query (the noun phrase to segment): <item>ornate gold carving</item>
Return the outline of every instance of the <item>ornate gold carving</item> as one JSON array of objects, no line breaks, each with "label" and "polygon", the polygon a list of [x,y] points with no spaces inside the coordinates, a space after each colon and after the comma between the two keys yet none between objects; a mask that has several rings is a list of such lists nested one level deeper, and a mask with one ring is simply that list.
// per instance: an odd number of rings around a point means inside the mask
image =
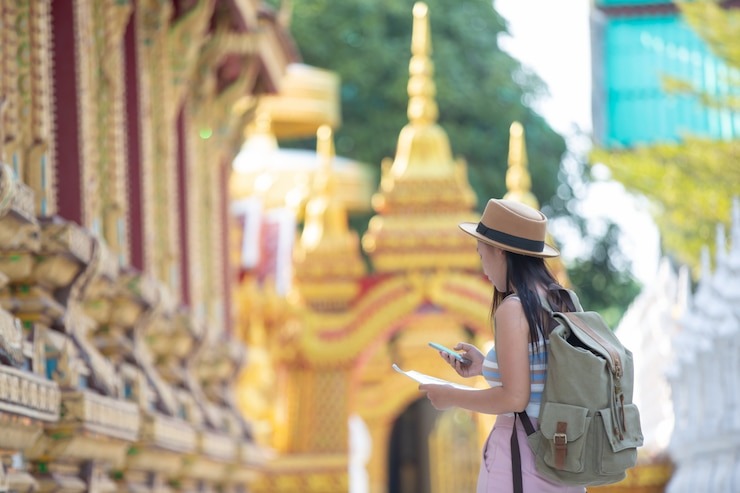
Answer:
[{"label": "ornate gold carving", "polygon": [[[35,193],[37,201],[36,206],[41,213],[47,213],[54,208],[54,192],[55,172],[52,165],[49,144],[51,137],[51,116],[49,68],[50,64],[49,35],[49,13],[50,5],[46,2],[15,2],[4,6],[0,23],[8,27],[0,35],[2,70],[2,81],[0,85],[0,100],[5,100],[6,108],[4,116],[0,111],[0,127],[4,127],[0,148],[0,162],[5,161],[12,165],[17,176],[28,183]],[[33,194],[26,194],[23,199],[30,198],[33,210]]]},{"label": "ornate gold carving", "polygon": [[102,2],[92,2],[90,15],[93,25],[97,26],[93,34],[93,41],[90,45],[92,61],[100,69],[91,73],[91,96],[96,101],[95,128],[98,133],[98,147],[95,152],[97,173],[99,177],[99,185],[97,189],[99,209],[95,211],[96,223],[101,224],[99,232],[113,251],[122,259],[128,259],[128,226],[126,222],[127,207],[126,190],[124,121],[123,114],[124,103],[122,43],[124,31],[132,11],[131,3],[107,0]]},{"label": "ornate gold carving", "polygon": [[[255,60],[245,55],[252,51],[251,45],[256,34],[234,33],[229,23],[221,21],[216,27],[212,37],[204,44],[197,61],[197,69],[194,74],[195,83],[185,117],[189,128],[198,134],[191,147],[192,155],[187,163],[189,188],[188,193],[194,206],[188,209],[189,238],[188,244],[193,260],[189,274],[190,298],[202,322],[214,327],[223,327],[226,317],[223,309],[225,296],[224,268],[222,256],[212,254],[219,251],[226,236],[217,206],[221,192],[221,164],[230,162],[232,155],[228,151],[236,148],[247,115],[242,111],[235,110],[238,101],[252,90],[257,73]],[[218,67],[227,55],[239,60],[239,72],[226,87],[219,87]],[[211,163],[219,163],[215,168]]]},{"label": "ornate gold carving", "polygon": [[174,90],[171,86],[172,68],[169,63],[162,63],[170,59],[168,40],[169,20],[172,16],[172,3],[153,0],[146,0],[138,3],[135,13],[138,53],[140,57],[140,105],[142,112],[141,126],[143,203],[145,268],[147,273],[160,280],[173,289],[178,289],[178,255],[175,243],[179,235],[173,214],[177,209],[175,191],[174,117],[175,109]]},{"label": "ornate gold carving", "polygon": [[175,21],[171,26],[168,33],[168,61],[172,71],[171,85],[176,89],[174,103],[179,103],[187,90],[197,63],[200,50],[206,40],[206,34],[216,0],[196,0],[191,9]]},{"label": "ornate gold carving", "polygon": [[142,94],[142,106],[151,108],[151,112],[144,115],[145,120],[142,124],[143,134],[152,130],[153,140],[144,139],[144,201],[147,213],[145,214],[146,268],[178,295],[180,287],[179,248],[177,243],[179,236],[179,225],[177,220],[178,200],[175,168],[176,158],[174,143],[174,132],[178,108],[187,89],[197,63],[199,51],[205,40],[205,34],[214,4],[213,0],[200,0],[185,14],[173,24],[169,24],[172,5],[168,2],[145,1],[137,5],[136,16],[140,34],[139,44],[142,63],[141,68],[146,94]]},{"label": "ornate gold carving", "polygon": [[[0,32],[0,61],[2,68],[0,75],[0,164],[14,160],[20,131],[19,127],[17,107],[18,103],[18,69],[17,64],[18,42],[18,34],[15,29],[3,28]],[[11,26],[16,23],[18,14],[16,3],[3,2],[3,9],[0,13],[0,23],[4,26]]]}]

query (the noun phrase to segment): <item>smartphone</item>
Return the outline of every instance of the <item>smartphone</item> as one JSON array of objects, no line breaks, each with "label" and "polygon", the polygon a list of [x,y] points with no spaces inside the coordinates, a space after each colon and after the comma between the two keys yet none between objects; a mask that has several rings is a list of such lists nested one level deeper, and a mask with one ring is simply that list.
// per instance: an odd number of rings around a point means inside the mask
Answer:
[{"label": "smartphone", "polygon": [[433,342],[429,342],[428,345],[437,350],[442,351],[449,354],[459,361],[464,365],[470,364],[471,360],[462,356],[462,355],[455,351],[440,344]]}]

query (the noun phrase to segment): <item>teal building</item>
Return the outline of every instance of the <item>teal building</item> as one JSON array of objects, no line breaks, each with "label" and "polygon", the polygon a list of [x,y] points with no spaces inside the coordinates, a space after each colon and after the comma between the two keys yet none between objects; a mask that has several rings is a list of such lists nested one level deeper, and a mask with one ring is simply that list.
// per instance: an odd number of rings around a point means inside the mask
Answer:
[{"label": "teal building", "polygon": [[[733,69],[712,53],[708,45],[690,28],[671,1],[661,0],[595,0],[591,11],[593,98],[592,103],[594,138],[598,145],[611,148],[628,147],[644,144],[680,141],[686,134],[721,139],[740,138],[740,115],[725,109],[711,109],[704,106],[694,96],[670,94],[665,91],[663,85],[665,76],[683,79],[711,95],[728,94],[732,87],[727,83]],[[728,2],[726,8],[736,8],[740,3]]]}]

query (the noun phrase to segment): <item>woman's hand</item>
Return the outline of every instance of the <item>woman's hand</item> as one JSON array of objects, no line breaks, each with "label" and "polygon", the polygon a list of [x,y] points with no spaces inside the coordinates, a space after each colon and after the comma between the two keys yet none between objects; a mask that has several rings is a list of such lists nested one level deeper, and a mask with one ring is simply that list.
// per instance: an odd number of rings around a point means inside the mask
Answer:
[{"label": "woman's hand", "polygon": [[440,410],[445,410],[455,406],[456,402],[454,394],[456,389],[450,385],[440,384],[419,384],[419,391],[424,392],[434,408]]},{"label": "woman's hand", "polygon": [[452,356],[440,350],[439,354],[449,365],[453,367],[460,376],[467,377],[477,376],[482,374],[482,368],[484,356],[480,350],[471,344],[460,342],[453,349],[457,351],[462,351],[462,356],[471,362],[468,364],[464,364]]}]

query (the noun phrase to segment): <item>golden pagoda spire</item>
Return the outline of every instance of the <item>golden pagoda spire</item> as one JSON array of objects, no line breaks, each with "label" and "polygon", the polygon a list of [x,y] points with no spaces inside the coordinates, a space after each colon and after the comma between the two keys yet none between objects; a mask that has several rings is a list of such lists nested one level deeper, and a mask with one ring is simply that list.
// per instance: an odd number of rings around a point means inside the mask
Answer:
[{"label": "golden pagoda spire", "polygon": [[332,130],[330,126],[324,125],[317,130],[317,154],[321,164],[317,172],[311,197],[306,205],[304,227],[294,255],[297,286],[306,302],[318,309],[332,307],[344,306],[355,297],[359,289],[359,280],[365,273],[365,266],[360,253],[359,237],[356,232],[348,228],[348,214],[345,206],[336,193],[336,179],[333,169],[335,154]]},{"label": "golden pagoda spire", "polygon": [[528,170],[528,164],[524,129],[521,123],[514,121],[510,127],[510,135],[508,161],[508,169],[506,175],[506,180],[507,192],[504,198],[514,200],[525,204],[539,210],[539,204],[537,199],[531,192],[531,177]]},{"label": "golden pagoda spire", "polygon": [[[531,176],[529,172],[524,129],[520,122],[514,121],[510,127],[510,135],[508,161],[508,169],[506,175],[507,192],[503,198],[523,203],[539,210],[540,206],[538,200],[531,192]],[[570,287],[570,282],[561,257],[547,259],[547,263],[552,272],[563,286]],[[548,232],[546,241],[550,244],[554,244],[552,237]]]},{"label": "golden pagoda spire", "polygon": [[407,114],[410,122],[417,124],[431,124],[436,123],[438,116],[438,108],[434,97],[436,93],[436,87],[433,80],[434,67],[430,57],[432,50],[428,9],[427,5],[418,1],[413,8],[413,24],[411,48],[412,56],[409,67],[410,77],[407,88],[409,99]]},{"label": "golden pagoda spire", "polygon": [[434,65],[431,59],[432,49],[428,6],[418,1],[413,8],[413,26],[411,47],[412,55],[409,65],[410,78],[407,87],[409,101],[407,112],[409,123],[401,130],[398,141],[396,154],[391,170],[391,175],[396,178],[403,177],[438,177],[452,175],[454,166],[448,137],[442,128],[437,125],[438,111],[436,100],[436,87],[433,79]]},{"label": "golden pagoda spire", "polygon": [[418,1],[413,8],[413,26],[408,88],[409,103],[407,111],[409,122],[400,131],[394,160],[383,159],[380,185],[371,202],[377,214],[371,220],[362,241],[365,251],[371,256],[375,269],[382,272],[413,270],[435,270],[441,268],[476,268],[479,260],[473,250],[470,255],[459,253],[464,247],[464,239],[457,228],[459,222],[478,220],[472,210],[476,203],[476,197],[468,181],[465,160],[453,158],[447,133],[437,124],[438,114],[435,85],[433,80],[434,68],[431,58],[432,49],[429,10],[426,4]]}]

